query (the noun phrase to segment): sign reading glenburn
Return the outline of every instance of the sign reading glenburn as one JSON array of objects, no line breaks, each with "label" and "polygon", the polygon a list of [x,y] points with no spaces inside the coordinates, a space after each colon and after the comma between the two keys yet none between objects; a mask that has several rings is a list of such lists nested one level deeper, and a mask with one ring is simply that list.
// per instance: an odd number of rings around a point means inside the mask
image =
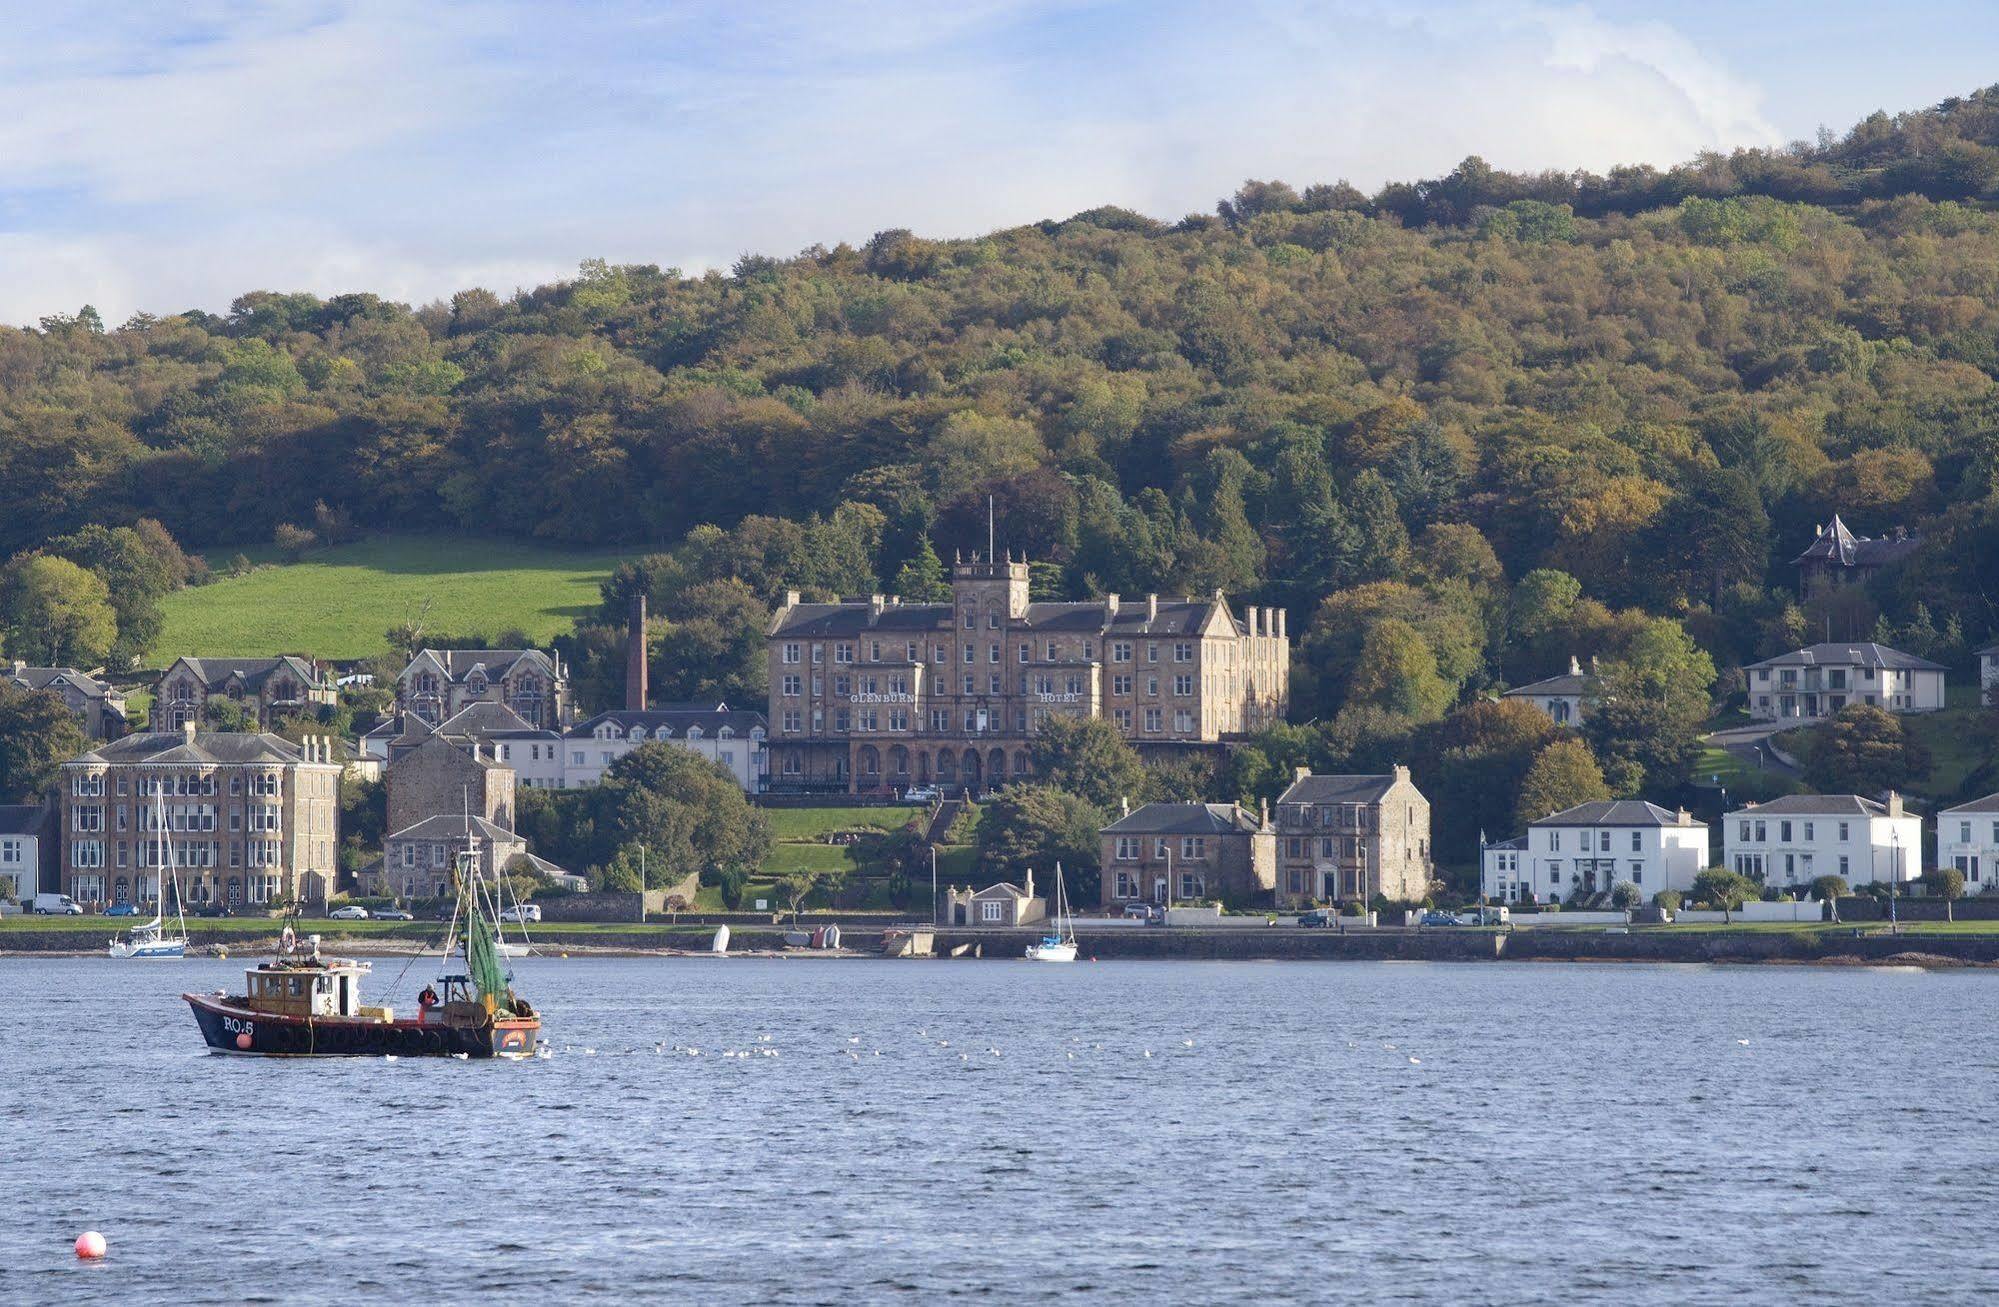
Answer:
[{"label": "sign reading glenburn", "polygon": [[880,595],[831,603],[804,603],[791,591],[768,629],[772,788],[861,792],[918,785],[979,789],[1029,774],[1029,739],[1055,713],[1104,717],[1145,753],[1209,749],[1283,719],[1288,701],[1289,650],[1284,612],[1251,606],[1238,615],[1220,590],[1205,598],[1123,600],[1117,594],[1082,602],[1030,602],[1028,562],[974,557],[953,564],[951,603],[908,604]]}]

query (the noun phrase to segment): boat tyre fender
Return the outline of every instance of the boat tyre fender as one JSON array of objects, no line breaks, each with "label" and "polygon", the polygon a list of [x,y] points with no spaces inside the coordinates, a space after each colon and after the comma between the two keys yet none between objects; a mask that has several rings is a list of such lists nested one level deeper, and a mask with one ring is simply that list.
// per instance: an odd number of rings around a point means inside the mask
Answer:
[{"label": "boat tyre fender", "polygon": [[291,1026],[278,1026],[271,1031],[270,1042],[272,1052],[284,1054],[297,1053],[301,1047],[301,1032]]},{"label": "boat tyre fender", "polygon": [[447,1039],[442,1032],[433,1031],[425,1033],[424,1044],[424,1053],[433,1056],[443,1056],[448,1052]]}]

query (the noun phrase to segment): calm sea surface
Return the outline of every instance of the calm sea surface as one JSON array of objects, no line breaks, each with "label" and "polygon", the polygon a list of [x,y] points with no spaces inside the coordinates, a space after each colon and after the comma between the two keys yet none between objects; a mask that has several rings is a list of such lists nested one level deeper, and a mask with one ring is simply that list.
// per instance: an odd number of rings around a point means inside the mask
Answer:
[{"label": "calm sea surface", "polygon": [[[1999,975],[1843,970],[1462,965],[523,960],[516,980],[543,1010],[557,1055],[526,1065],[400,1060],[263,1061],[207,1055],[178,991],[235,985],[242,963],[0,960],[0,1299],[28,1302],[561,1302],[647,1295],[690,1302],[862,1302],[929,1297],[1195,1303],[1287,1301],[1957,1303],[1999,1291],[1999,1061],[1991,1032]],[[109,1237],[109,1260],[79,1265],[69,1245],[87,1227]]]}]

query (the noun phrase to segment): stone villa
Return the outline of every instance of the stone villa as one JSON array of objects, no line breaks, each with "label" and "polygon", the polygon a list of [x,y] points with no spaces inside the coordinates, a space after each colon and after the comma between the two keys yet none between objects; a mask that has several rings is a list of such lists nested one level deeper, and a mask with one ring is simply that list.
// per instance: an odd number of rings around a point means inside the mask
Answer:
[{"label": "stone villa", "polygon": [[81,720],[85,734],[91,739],[106,740],[121,737],[127,730],[126,701],[123,693],[96,677],[73,668],[32,667],[16,659],[10,669],[0,673],[22,689],[56,694]]},{"label": "stone villa", "polygon": [[1276,883],[1276,836],[1268,818],[1231,803],[1150,803],[1128,812],[1100,830],[1101,906],[1115,908],[1136,900],[1162,904],[1212,899],[1249,906],[1269,906]]},{"label": "stone villa", "polygon": [[1832,594],[1839,589],[1864,584],[1883,568],[1905,560],[1921,546],[1921,538],[1898,528],[1886,537],[1873,538],[1855,535],[1837,514],[1819,530],[1812,544],[1792,562],[1798,569],[1800,598],[1807,601]]},{"label": "stone villa", "polygon": [[1276,898],[1280,907],[1296,907],[1317,901],[1368,904],[1378,895],[1399,902],[1419,902],[1430,895],[1434,872],[1431,849],[1431,815],[1429,801],[1411,781],[1408,767],[1398,765],[1387,775],[1316,775],[1301,767],[1276,805],[1277,872]]},{"label": "stone villa", "polygon": [[436,727],[478,701],[503,704],[536,730],[559,730],[570,724],[572,709],[567,675],[556,655],[533,649],[497,650],[420,650],[396,681],[398,711],[414,714]]},{"label": "stone villa", "polygon": [[254,726],[267,731],[280,717],[310,713],[337,702],[337,690],[313,661],[295,655],[264,658],[179,658],[161,675],[150,724],[155,731],[179,731],[190,725],[207,725],[209,699],[219,697],[240,703]]}]

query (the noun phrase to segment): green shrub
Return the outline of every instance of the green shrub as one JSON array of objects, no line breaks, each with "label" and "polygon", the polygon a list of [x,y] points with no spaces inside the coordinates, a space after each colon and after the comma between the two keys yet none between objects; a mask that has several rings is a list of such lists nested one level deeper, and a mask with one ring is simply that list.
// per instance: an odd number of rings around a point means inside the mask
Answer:
[{"label": "green shrub", "polygon": [[1682,895],[1677,891],[1668,889],[1660,891],[1653,896],[1652,901],[1654,906],[1670,912],[1676,912],[1682,905]]}]

